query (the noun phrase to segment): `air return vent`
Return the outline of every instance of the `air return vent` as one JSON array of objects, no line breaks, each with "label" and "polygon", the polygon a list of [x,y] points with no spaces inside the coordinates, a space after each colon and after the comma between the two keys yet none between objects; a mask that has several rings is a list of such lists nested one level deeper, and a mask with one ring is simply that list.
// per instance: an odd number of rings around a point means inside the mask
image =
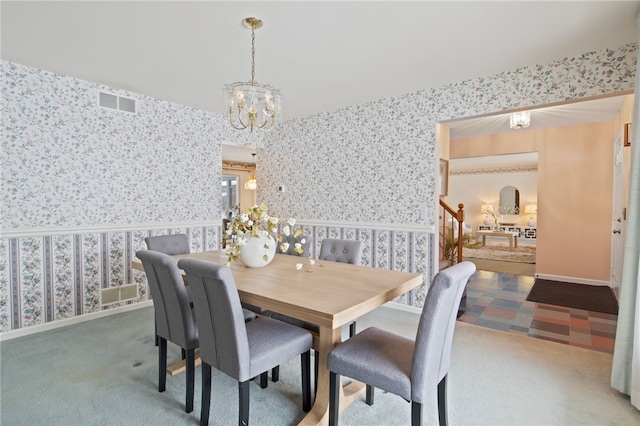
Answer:
[{"label": "air return vent", "polygon": [[100,290],[100,306],[107,306],[116,303],[124,302],[132,300],[136,300],[138,297],[138,284],[126,284],[128,285],[115,286]]},{"label": "air return vent", "polygon": [[137,109],[137,103],[135,99],[119,96],[105,92],[100,91],[99,96],[98,103],[100,107],[108,109],[112,109],[134,114],[136,113]]}]

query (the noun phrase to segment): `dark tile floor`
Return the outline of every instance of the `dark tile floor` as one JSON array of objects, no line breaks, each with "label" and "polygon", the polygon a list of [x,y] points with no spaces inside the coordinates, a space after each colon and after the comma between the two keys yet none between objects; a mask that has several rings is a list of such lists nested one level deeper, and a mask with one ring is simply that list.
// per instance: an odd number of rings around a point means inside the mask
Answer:
[{"label": "dark tile floor", "polygon": [[471,278],[467,286],[466,300],[461,304],[459,321],[508,332],[522,334],[533,337],[609,353],[613,353],[617,316],[584,310],[525,301],[534,281],[534,276],[518,275],[478,270]]}]

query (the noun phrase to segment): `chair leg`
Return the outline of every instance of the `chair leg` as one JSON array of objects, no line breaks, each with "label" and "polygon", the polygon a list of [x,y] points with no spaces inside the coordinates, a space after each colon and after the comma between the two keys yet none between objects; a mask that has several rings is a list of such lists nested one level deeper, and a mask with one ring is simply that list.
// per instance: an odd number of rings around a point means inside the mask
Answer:
[{"label": "chair leg", "polygon": [[159,362],[158,381],[159,383],[158,388],[159,392],[164,392],[166,388],[166,374],[167,352],[167,343],[166,339],[158,336],[159,340]]},{"label": "chair leg", "polygon": [[330,383],[329,388],[330,392],[329,403],[329,426],[336,426],[338,423],[339,414],[340,380],[341,380],[340,376],[333,372],[330,372]]},{"label": "chair leg", "polygon": [[260,374],[260,386],[263,390],[264,389],[268,387],[268,372],[264,372]]},{"label": "chair leg", "polygon": [[239,382],[239,426],[245,426],[249,424],[249,399],[250,381],[245,381],[243,382]]},{"label": "chair leg", "polygon": [[303,410],[305,412],[309,412],[311,408],[311,398],[310,375],[310,350],[309,350],[301,354],[302,388]]},{"label": "chair leg", "polygon": [[314,402],[315,400],[315,395],[317,394],[318,384],[319,364],[319,352],[314,350]]},{"label": "chair leg", "polygon": [[367,384],[366,387],[366,401],[365,399],[366,404],[370,406],[374,404],[374,399],[375,387],[372,386]]},{"label": "chair leg", "polygon": [[279,380],[279,366],[275,366],[277,367],[273,367],[272,372],[272,381],[274,382],[278,382]]},{"label": "chair leg", "polygon": [[447,405],[447,375],[445,375],[439,383],[438,386],[438,410],[439,426],[445,426],[448,424]]},{"label": "chair leg", "polygon": [[155,342],[155,346],[159,346],[159,336],[157,334],[157,323],[154,318],[154,324]]},{"label": "chair leg", "polygon": [[412,401],[411,404],[411,425],[414,426],[421,426],[422,424],[422,404],[414,401]]},{"label": "chair leg", "polygon": [[182,348],[181,351],[181,355],[183,360],[187,359],[186,358],[186,352],[184,348]]},{"label": "chair leg", "polygon": [[185,351],[186,353],[186,399],[185,410],[188,414],[193,411],[194,392],[195,366],[195,349],[192,348]]},{"label": "chair leg", "polygon": [[206,426],[208,425],[210,410],[211,388],[211,367],[209,364],[202,362],[202,392],[201,409],[200,426]]},{"label": "chair leg", "polygon": [[350,338],[355,336],[357,334],[356,331],[356,321],[353,321],[350,325]]}]

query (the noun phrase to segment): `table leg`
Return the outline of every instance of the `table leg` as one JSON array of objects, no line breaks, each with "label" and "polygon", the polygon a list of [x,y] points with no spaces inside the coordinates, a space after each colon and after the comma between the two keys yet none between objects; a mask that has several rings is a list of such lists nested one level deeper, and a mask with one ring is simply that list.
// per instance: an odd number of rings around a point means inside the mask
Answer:
[{"label": "table leg", "polygon": [[486,244],[486,236],[484,235],[482,235],[482,246],[485,246]]},{"label": "table leg", "polygon": [[[327,356],[330,350],[336,345],[341,342],[341,328],[335,329],[324,327],[320,327],[319,340],[319,346],[316,352],[319,356],[318,383],[318,388],[314,404],[311,411],[301,420],[300,425],[316,425],[320,424],[324,425],[328,424],[329,396],[329,372],[327,368]],[[341,389],[340,396],[340,411],[342,411],[349,405],[356,400],[365,389],[365,384],[354,381]]]},{"label": "table leg", "polygon": [[509,243],[509,251],[513,251],[513,236],[511,235],[507,235],[507,236]]},{"label": "table leg", "polygon": [[518,235],[514,236],[514,247],[517,248],[518,246],[518,236],[516,236]]}]

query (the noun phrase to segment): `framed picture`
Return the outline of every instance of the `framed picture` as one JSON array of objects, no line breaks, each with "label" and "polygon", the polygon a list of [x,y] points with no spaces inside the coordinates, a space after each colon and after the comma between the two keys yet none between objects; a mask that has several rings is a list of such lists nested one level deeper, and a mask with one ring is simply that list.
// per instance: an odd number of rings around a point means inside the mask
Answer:
[{"label": "framed picture", "polygon": [[440,197],[447,196],[448,194],[448,182],[449,168],[449,164],[448,160],[440,159],[439,176],[440,174]]},{"label": "framed picture", "polygon": [[625,123],[624,128],[624,146],[626,147],[631,145],[631,123]]}]

